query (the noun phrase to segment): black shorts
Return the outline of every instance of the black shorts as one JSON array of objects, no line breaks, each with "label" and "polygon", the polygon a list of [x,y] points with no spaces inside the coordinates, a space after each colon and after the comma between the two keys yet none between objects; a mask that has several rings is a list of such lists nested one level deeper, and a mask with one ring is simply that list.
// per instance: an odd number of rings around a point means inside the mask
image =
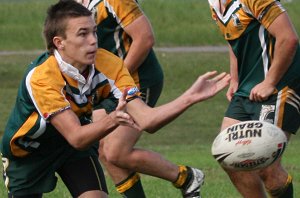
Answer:
[{"label": "black shorts", "polygon": [[89,191],[94,190],[98,190],[106,192],[108,194],[105,178],[102,168],[98,160],[98,156],[88,156],[90,157],[83,158],[69,163],[60,168],[57,172],[60,176],[70,192],[73,197],[77,197],[83,193]]}]

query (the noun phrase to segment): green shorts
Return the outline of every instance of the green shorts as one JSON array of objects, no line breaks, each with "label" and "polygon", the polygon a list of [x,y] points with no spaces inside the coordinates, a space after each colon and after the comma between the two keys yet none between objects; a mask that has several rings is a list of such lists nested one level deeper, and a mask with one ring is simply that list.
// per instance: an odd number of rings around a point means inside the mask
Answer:
[{"label": "green shorts", "polygon": [[79,151],[70,146],[62,137],[57,139],[57,135],[53,140],[48,140],[51,144],[44,144],[43,148],[32,153],[25,157],[20,158],[12,157],[9,160],[6,156],[2,156],[2,159],[4,170],[3,174],[5,183],[10,194],[14,196],[22,196],[34,194],[41,194],[49,192],[55,188],[57,181],[56,174],[59,174],[68,188],[72,196],[77,197],[82,193],[91,190],[101,190],[107,192],[107,189],[102,168],[98,160],[98,155],[96,146],[84,151]]},{"label": "green shorts", "polygon": [[252,120],[256,120],[265,121],[276,125],[284,130],[284,131],[295,134],[299,128],[300,124],[299,104],[298,106],[292,101],[296,98],[299,102],[298,96],[292,95],[287,91],[283,90],[276,94],[272,95],[268,100],[261,102],[256,102],[250,101],[248,97],[238,96],[235,95],[232,99],[226,112],[224,116],[234,119],[242,121]]}]

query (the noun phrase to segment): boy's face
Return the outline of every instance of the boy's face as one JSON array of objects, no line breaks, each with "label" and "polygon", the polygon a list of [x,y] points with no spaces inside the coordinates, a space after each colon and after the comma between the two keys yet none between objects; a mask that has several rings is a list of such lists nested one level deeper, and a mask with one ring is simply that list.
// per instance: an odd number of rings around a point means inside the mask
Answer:
[{"label": "boy's face", "polygon": [[63,60],[74,66],[78,68],[94,63],[97,49],[97,44],[96,25],[92,17],[79,17],[67,19],[67,25],[65,34],[66,38],[65,39],[61,38],[61,42],[62,48],[58,48]]}]

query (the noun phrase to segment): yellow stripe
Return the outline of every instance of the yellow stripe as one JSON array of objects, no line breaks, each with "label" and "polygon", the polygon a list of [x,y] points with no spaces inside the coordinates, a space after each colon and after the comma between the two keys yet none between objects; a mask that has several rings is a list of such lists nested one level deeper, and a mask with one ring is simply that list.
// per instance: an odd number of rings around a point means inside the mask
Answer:
[{"label": "yellow stripe", "polygon": [[108,12],[107,14],[106,9],[104,5],[104,2],[103,1],[99,3],[96,7],[96,13],[97,11],[96,18],[96,24],[98,25],[108,17]]},{"label": "yellow stripe", "polygon": [[289,186],[292,182],[292,177],[289,173],[285,184],[285,185],[280,188],[273,190],[267,190],[267,191],[271,198],[281,197],[283,194],[284,196],[284,194]]},{"label": "yellow stripe", "polygon": [[38,118],[38,114],[35,112],[33,112],[26,121],[15,134],[12,138],[10,142],[11,150],[14,156],[21,157],[23,157],[30,153],[29,152],[22,149],[14,143],[20,138],[21,138],[27,134],[30,129],[34,126]]},{"label": "yellow stripe", "polygon": [[97,178],[98,182],[98,183],[100,190],[103,190],[101,184],[101,182],[99,174],[98,174],[96,166],[94,161],[92,157],[89,157],[91,161],[94,168],[95,174]]},{"label": "yellow stripe", "polygon": [[288,94],[288,92],[287,92],[289,88],[288,87],[284,87],[286,88],[283,88],[281,92],[283,92],[280,95],[280,103],[278,107],[279,107],[278,115],[277,120],[277,126],[280,128],[282,128],[283,119],[284,109]]},{"label": "yellow stripe", "polygon": [[[273,46],[273,42],[269,42],[269,53],[270,59],[269,57],[270,63],[271,66],[273,58],[273,51],[274,53],[273,49],[274,51]],[[272,40],[272,36],[270,35],[269,34],[269,39]]]},{"label": "yellow stripe", "polygon": [[179,188],[185,183],[187,176],[187,170],[186,166],[180,165],[179,168],[179,174],[177,180],[172,184],[176,187]]},{"label": "yellow stripe", "polygon": [[288,176],[285,186],[287,186],[291,183],[292,183],[293,178],[292,177],[289,173]]},{"label": "yellow stripe", "polygon": [[121,194],[123,193],[132,187],[136,183],[140,180],[140,177],[138,173],[135,174],[127,180],[127,181],[116,187],[118,192]]}]

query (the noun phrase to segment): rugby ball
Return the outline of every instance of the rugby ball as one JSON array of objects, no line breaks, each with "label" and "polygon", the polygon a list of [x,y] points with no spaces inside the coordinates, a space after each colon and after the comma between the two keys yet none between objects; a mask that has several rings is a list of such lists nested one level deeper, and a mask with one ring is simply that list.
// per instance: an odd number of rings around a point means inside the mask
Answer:
[{"label": "rugby ball", "polygon": [[219,162],[222,167],[233,170],[253,170],[263,168],[268,166],[278,159],[284,151],[287,144],[287,138],[283,131],[278,127],[272,124],[267,122],[257,121],[245,121],[233,125],[221,131],[214,140],[212,146],[211,151],[214,158]]}]

